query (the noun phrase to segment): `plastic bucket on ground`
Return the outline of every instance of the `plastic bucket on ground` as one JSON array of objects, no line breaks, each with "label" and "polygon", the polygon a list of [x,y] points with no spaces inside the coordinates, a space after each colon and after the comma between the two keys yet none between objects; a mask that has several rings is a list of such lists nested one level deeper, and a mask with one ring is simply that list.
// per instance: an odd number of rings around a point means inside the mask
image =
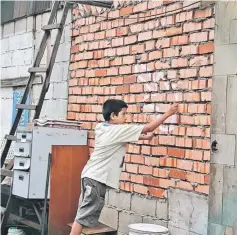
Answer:
[{"label": "plastic bucket on ground", "polygon": [[25,235],[25,232],[21,229],[19,229],[15,227],[10,227],[8,230],[8,234],[6,235]]},{"label": "plastic bucket on ground", "polygon": [[168,235],[169,233],[167,228],[159,225],[150,224],[138,223],[136,224],[132,224],[128,226],[129,228],[129,235]]}]

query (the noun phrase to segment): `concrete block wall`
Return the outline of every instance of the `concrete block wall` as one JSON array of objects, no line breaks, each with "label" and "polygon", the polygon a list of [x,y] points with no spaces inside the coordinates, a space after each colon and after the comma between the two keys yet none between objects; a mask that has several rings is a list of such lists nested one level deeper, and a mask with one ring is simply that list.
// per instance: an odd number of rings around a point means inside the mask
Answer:
[{"label": "concrete block wall", "polygon": [[[1,67],[1,80],[29,77],[28,68],[32,66],[35,57],[38,50],[41,39],[43,35],[42,26],[47,24],[50,12],[48,12],[35,16],[19,19],[13,22],[7,23],[1,26],[1,58],[2,62]],[[70,54],[71,40],[70,30],[71,12],[69,11],[63,33],[56,60],[51,77],[50,87],[45,99],[44,105],[41,113],[41,117],[57,119],[65,119],[67,115],[68,85],[68,70]],[[11,126],[13,101],[13,89],[17,88],[13,83],[13,87],[1,87],[1,139],[8,132]],[[49,44],[48,49],[42,58],[41,65],[45,67],[50,55],[49,52],[52,48],[56,35],[56,30],[53,30],[51,34],[51,41]],[[41,84],[33,85],[33,91],[30,97],[33,105],[37,102],[41,88]],[[62,11],[60,10],[57,15],[57,19],[59,22]],[[30,117],[33,118],[33,112],[31,112]]]},{"label": "concrete block wall", "polygon": [[117,191],[110,189],[107,193],[106,201],[100,219],[101,222],[117,230],[119,234],[128,234],[129,230],[128,225],[135,223],[148,223],[160,225],[168,228],[171,235],[188,235],[192,234],[199,235],[207,235],[208,213],[208,198],[204,195],[199,195],[193,192],[184,191],[179,189],[168,189],[169,200],[163,199],[159,199],[155,197],[146,197],[140,194],[134,194],[122,191]]}]

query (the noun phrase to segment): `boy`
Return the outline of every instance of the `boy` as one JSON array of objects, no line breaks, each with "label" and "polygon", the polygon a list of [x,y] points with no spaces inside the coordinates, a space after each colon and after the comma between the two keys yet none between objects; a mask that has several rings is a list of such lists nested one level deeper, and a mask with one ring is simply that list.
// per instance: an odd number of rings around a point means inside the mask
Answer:
[{"label": "boy", "polygon": [[125,124],[126,118],[127,105],[123,100],[108,99],[103,105],[103,115],[106,122],[98,124],[95,129],[95,142],[94,151],[83,170],[81,177],[82,179],[82,190],[79,202],[79,205],[77,213],[70,235],[80,235],[82,231],[82,226],[92,227],[97,224],[102,209],[104,205],[104,199],[107,186],[117,189],[119,188],[119,180],[126,152],[126,143],[141,140],[151,140],[154,134],[151,134],[144,136],[140,134],[151,133],[169,117],[178,111],[178,104],[172,105],[168,111],[156,120],[144,125],[137,125]]}]

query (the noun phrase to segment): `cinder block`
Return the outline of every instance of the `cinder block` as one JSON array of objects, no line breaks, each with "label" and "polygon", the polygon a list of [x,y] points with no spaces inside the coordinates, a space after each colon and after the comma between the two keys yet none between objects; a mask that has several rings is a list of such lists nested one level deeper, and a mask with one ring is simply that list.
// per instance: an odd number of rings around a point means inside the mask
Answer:
[{"label": "cinder block", "polygon": [[172,226],[169,226],[168,229],[171,235],[190,235],[189,231],[187,230],[186,230]]},{"label": "cinder block", "polygon": [[232,20],[230,24],[230,43],[237,43],[237,19],[233,20]]},{"label": "cinder block", "polygon": [[29,32],[33,31],[34,23],[34,17],[32,16],[28,17],[27,18],[27,32]]},{"label": "cinder block", "polygon": [[20,49],[21,41],[20,43],[21,35],[15,35],[17,36],[13,36],[9,37],[9,49],[10,51]]},{"label": "cinder block", "polygon": [[69,60],[70,58],[70,51],[71,45],[69,41],[68,43],[64,43],[60,44],[59,49],[59,53],[56,57],[56,62],[65,62]]},{"label": "cinder block", "polygon": [[30,32],[20,35],[20,49],[24,49],[33,47],[33,39],[34,41],[33,37],[33,33],[31,32]]},{"label": "cinder block", "polygon": [[24,66],[18,66],[18,74],[19,72],[18,76],[23,77],[28,77],[29,75],[28,70],[28,66],[22,65]]},{"label": "cinder block", "polygon": [[12,60],[12,53],[6,53],[2,55],[1,56],[1,67],[7,67],[11,66]]},{"label": "cinder block", "polygon": [[13,36],[14,34],[14,29],[15,27],[14,22],[10,22],[12,23],[8,23],[4,24],[3,29],[3,38]]},{"label": "cinder block", "polygon": [[15,23],[15,35],[19,34],[23,34],[23,33],[27,32],[27,18],[21,18],[23,19],[16,20]]},{"label": "cinder block", "polygon": [[65,61],[67,62],[62,62],[61,65],[63,68],[63,75],[62,80],[64,81],[68,81],[69,79],[69,63],[70,65],[69,61]]},{"label": "cinder block", "polygon": [[4,38],[2,39],[1,40],[1,54],[5,53],[5,52],[9,51],[9,38]]},{"label": "cinder block", "polygon": [[146,215],[155,216],[156,212],[156,200],[145,198],[137,195],[133,195],[131,199],[131,210],[134,212],[142,215]]},{"label": "cinder block", "polygon": [[19,67],[15,66],[11,67],[8,67],[7,70],[6,78],[15,78],[19,77]]},{"label": "cinder block", "polygon": [[15,50],[17,51],[13,51],[12,54],[12,66],[19,66],[24,65],[24,51],[22,50]]},{"label": "cinder block", "polygon": [[[50,12],[45,12],[44,14],[43,12],[42,19],[42,26],[44,26],[48,24],[49,16],[50,16]],[[57,12],[57,16],[58,14],[60,12]]]},{"label": "cinder block", "polygon": [[225,227],[221,225],[212,223],[209,223],[208,226],[208,235],[225,235]]},{"label": "cinder block", "polygon": [[206,235],[207,233],[208,210],[208,206],[207,197],[194,193],[176,189],[169,189],[168,193],[169,203],[169,226],[180,228],[187,231],[193,232],[199,234]]},{"label": "cinder block", "polygon": [[118,211],[114,208],[112,208],[104,206],[103,211],[102,209],[101,215],[99,219],[100,222],[106,225],[115,229],[119,228],[118,227]]},{"label": "cinder block", "polygon": [[63,67],[61,63],[59,62],[57,63],[55,63],[53,67],[53,70],[51,76],[51,82],[59,82],[63,81]]},{"label": "cinder block", "polygon": [[168,205],[167,201],[161,200],[157,200],[156,203],[156,216],[158,219],[167,220],[168,218]]},{"label": "cinder block", "polygon": [[27,65],[32,65],[33,63],[33,48],[28,48],[30,49],[25,49],[24,52],[24,64]]},{"label": "cinder block", "polygon": [[142,222],[142,218],[141,216],[136,214],[123,211],[119,212],[119,224],[118,231],[122,233],[127,233],[129,232],[128,225],[131,224],[136,223],[140,223]]},{"label": "cinder block", "polygon": [[108,204],[117,208],[121,209],[130,210],[131,206],[131,195],[130,193],[126,193],[121,191],[119,192],[114,191],[116,190],[109,190],[109,199]]},{"label": "cinder block", "polygon": [[167,228],[168,228],[168,221],[162,220],[160,220],[156,219],[158,218],[152,217],[146,216],[148,217],[143,217],[143,223],[153,224],[163,226]]},{"label": "cinder block", "polygon": [[50,83],[50,85],[47,93],[46,94],[45,99],[52,99],[53,97],[53,83]]},{"label": "cinder block", "polygon": [[68,83],[66,82],[63,82],[59,83],[53,83],[53,98],[58,99],[67,99],[68,95]]},{"label": "cinder block", "polygon": [[42,27],[42,14],[38,15],[36,17],[36,31],[40,32]]}]

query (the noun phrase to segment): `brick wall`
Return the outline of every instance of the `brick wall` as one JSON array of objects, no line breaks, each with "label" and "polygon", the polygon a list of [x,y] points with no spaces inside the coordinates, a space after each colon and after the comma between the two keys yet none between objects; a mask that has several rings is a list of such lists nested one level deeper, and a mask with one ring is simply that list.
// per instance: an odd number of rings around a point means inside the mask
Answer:
[{"label": "brick wall", "polygon": [[98,122],[103,121],[101,113],[101,105],[109,98],[115,98],[122,99],[128,103],[128,122],[140,124],[154,119],[166,111],[173,102],[179,103],[180,116],[169,119],[161,128],[157,129],[155,137],[151,142],[141,141],[135,144],[129,144],[121,180],[121,189],[126,191],[163,198],[167,198],[167,189],[171,187],[192,191],[208,195],[210,149],[210,110],[213,58],[214,22],[214,5],[207,2],[186,1],[182,2],[166,1],[159,1],[155,2],[142,2],[104,13],[99,17],[89,16],[85,18],[78,17],[77,9],[73,10],[75,20],[73,24],[70,69],[68,119],[82,121],[85,128],[89,130],[89,145],[93,151],[94,137],[93,130]]}]

